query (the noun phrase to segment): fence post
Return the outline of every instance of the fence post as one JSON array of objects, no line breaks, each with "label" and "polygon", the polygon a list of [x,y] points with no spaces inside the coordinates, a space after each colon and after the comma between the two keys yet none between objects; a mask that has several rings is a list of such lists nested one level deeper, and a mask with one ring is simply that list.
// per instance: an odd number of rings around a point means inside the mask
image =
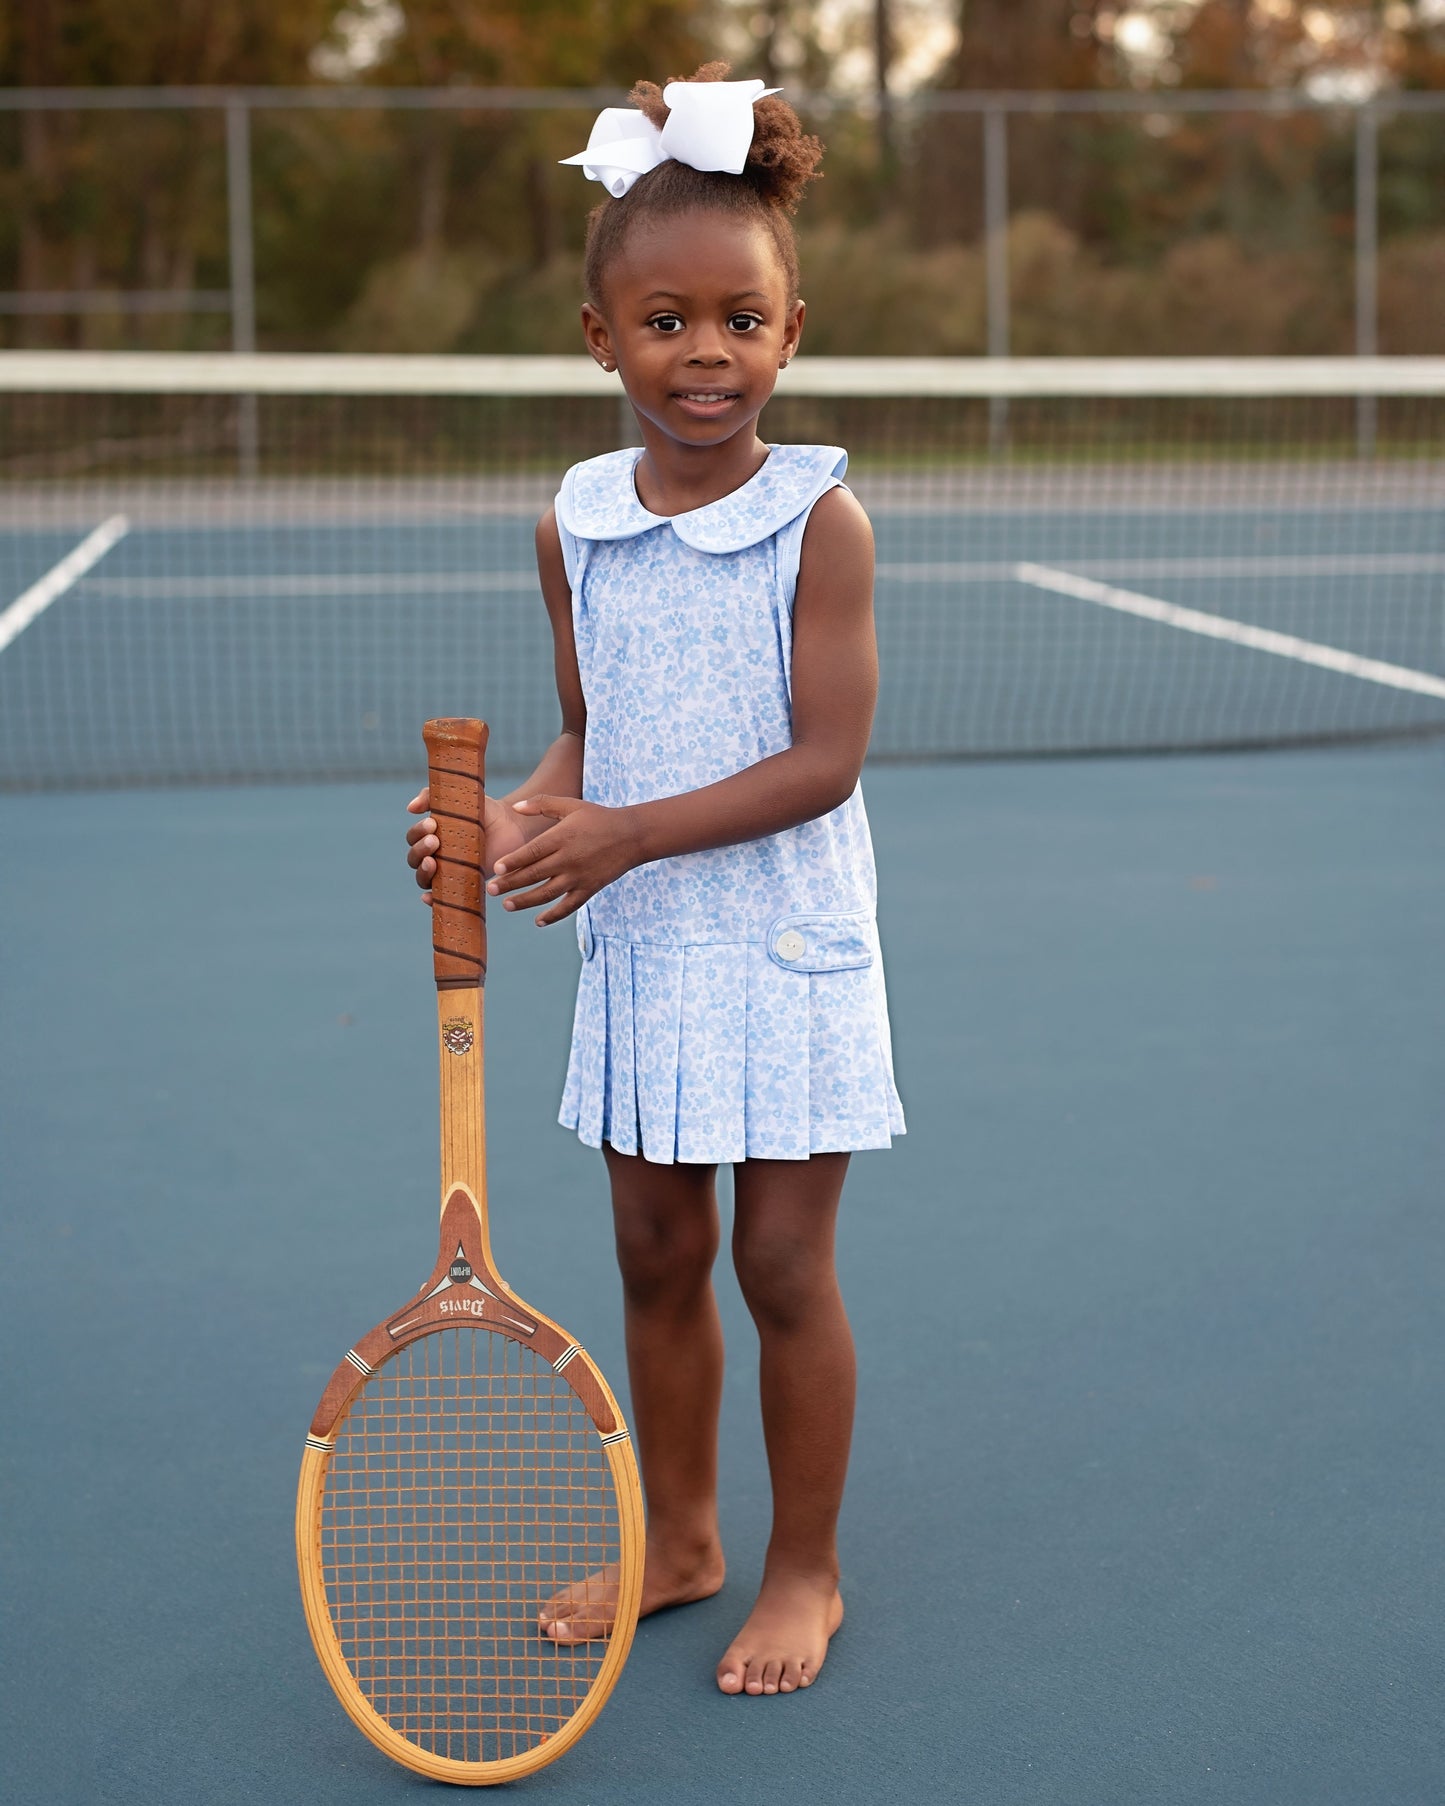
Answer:
[{"label": "fence post", "polygon": [[[1008,243],[1008,159],[1007,110],[1001,105],[988,105],[983,112],[984,233],[985,253],[987,351],[990,358],[1008,357],[1010,350]],[[991,454],[998,455],[1007,447],[1008,405],[1006,397],[994,396],[989,401],[989,442]]]},{"label": "fence post", "polygon": [[[1378,119],[1373,103],[1366,100],[1357,110],[1355,140],[1355,349],[1358,357],[1375,357],[1378,353]],[[1357,453],[1362,459],[1374,457],[1377,437],[1377,397],[1361,393],[1356,402]]]},{"label": "fence post", "polygon": [[[225,100],[230,305],[233,353],[250,353],[256,350],[254,257],[249,104],[243,96],[232,92]],[[242,477],[256,477],[259,457],[259,426],[257,397],[253,394],[239,396],[237,416],[238,456]]]}]

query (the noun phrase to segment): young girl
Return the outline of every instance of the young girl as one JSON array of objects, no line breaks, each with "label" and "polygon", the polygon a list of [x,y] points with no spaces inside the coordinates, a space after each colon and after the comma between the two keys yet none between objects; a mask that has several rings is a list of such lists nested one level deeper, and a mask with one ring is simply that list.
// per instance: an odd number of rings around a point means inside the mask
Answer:
[{"label": "young girl", "polygon": [[[785,1694],[814,1681],[843,1615],[836,1538],[854,1407],[854,1353],[834,1268],[834,1224],[850,1150],[885,1146],[901,1130],[875,921],[875,869],[858,781],[876,695],[871,528],[841,479],[847,456],[835,446],[766,446],[755,423],[800,340],[804,317],[790,215],[822,152],[788,106],[713,64],[665,91],[644,82],[631,95],[641,115],[609,110],[580,159],[612,193],[589,218],[583,327],[589,353],[623,382],[645,445],[575,465],[536,532],[540,580],[554,635],[562,731],[525,784],[485,807],[491,894],[552,924],[576,912],[583,961],[561,1120],[607,1160],[624,1297],[634,1426],[648,1506],[643,1613],[709,1597],[724,1581],[715,1497],[723,1346],[710,1276],[718,1244],[716,1166],[734,1165],[736,1275],[760,1335],[762,1415],[774,1497],[771,1535],[758,1602],[716,1669],[724,1693]],[[542,1607],[541,1633],[567,1643],[604,1633],[612,1604],[603,1573]],[[410,804],[409,861],[425,889],[438,844],[425,790]]]}]

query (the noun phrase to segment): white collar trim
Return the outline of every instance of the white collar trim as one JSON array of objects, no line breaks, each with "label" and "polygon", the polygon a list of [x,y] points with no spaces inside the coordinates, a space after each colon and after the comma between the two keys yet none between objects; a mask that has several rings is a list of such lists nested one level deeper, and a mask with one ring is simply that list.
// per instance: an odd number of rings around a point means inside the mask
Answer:
[{"label": "white collar trim", "polygon": [[567,474],[556,502],[559,524],[577,539],[608,540],[635,536],[669,526],[684,543],[699,551],[725,554],[762,542],[798,517],[847,470],[847,453],[835,446],[786,445],[770,447],[770,455],[753,477],[734,491],[702,507],[674,516],[655,515],[640,502],[635,489],[635,468],[642,454],[635,447],[609,453],[574,466]]}]

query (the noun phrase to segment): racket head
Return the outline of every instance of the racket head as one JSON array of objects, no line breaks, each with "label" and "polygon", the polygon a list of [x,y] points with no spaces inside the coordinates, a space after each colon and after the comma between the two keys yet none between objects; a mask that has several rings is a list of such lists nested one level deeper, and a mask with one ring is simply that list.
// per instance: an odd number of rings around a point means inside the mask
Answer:
[{"label": "racket head", "polygon": [[[306,1620],[326,1676],[357,1727],[392,1759],[434,1779],[475,1786],[518,1779],[562,1755],[600,1712],[621,1673],[636,1625],[641,1592],[644,1532],[640,1484],[630,1440],[607,1384],[588,1357],[560,1328],[510,1292],[489,1265],[476,1199],[460,1184],[447,1196],[438,1264],[415,1298],[355,1344],[331,1377],[307,1437],[297,1501],[297,1550]],[[562,1645],[540,1634],[538,1615],[543,1602],[614,1566],[617,1572],[617,1611],[608,1637]]]}]

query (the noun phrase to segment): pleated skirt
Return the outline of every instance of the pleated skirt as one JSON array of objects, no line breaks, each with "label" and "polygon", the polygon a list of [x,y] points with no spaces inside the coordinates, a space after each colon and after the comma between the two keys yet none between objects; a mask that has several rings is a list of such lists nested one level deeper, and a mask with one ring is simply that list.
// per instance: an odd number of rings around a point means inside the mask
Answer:
[{"label": "pleated skirt", "polygon": [[570,1056],[559,1121],[590,1147],[610,1146],[657,1163],[732,1163],[752,1158],[805,1159],[814,1153],[887,1147],[906,1127],[895,1082],[881,960],[843,970],[785,970],[759,942],[660,945],[590,934],[580,976]]}]

